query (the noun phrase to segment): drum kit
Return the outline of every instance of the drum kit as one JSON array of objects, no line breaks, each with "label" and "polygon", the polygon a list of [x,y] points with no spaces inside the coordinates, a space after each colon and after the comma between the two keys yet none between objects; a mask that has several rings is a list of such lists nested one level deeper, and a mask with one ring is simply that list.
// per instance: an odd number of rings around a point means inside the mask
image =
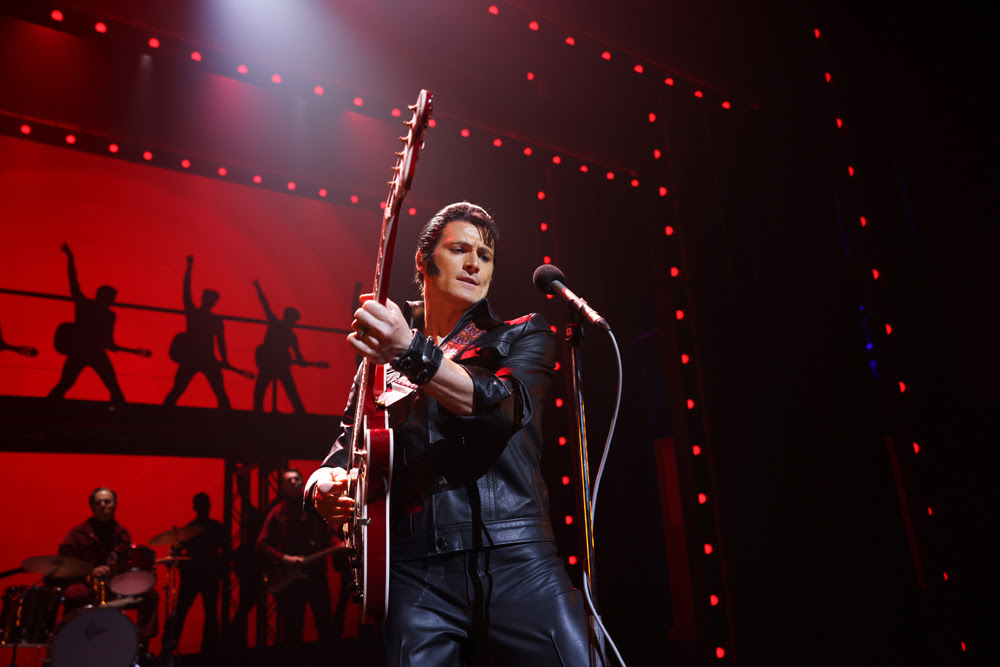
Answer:
[{"label": "drum kit", "polygon": [[[19,568],[0,573],[0,577],[26,572],[42,575],[43,583],[32,585],[15,585],[5,588],[0,609],[0,647],[13,647],[10,667],[16,667],[17,648],[47,648],[45,664],[54,667],[131,667],[135,662],[140,642],[139,631],[135,623],[124,613],[123,608],[136,603],[156,585],[155,565],[167,567],[167,618],[176,594],[176,565],[190,558],[171,555],[159,559],[150,546],[133,544],[115,550],[109,560],[109,574],[101,576],[91,576],[92,566],[84,560],[66,556],[38,556],[25,559]],[[57,621],[64,598],[64,589],[44,582],[51,580],[74,580],[86,580],[89,591],[89,604],[68,611]],[[148,541],[151,546],[173,545],[195,537],[205,529],[201,526],[185,526],[160,533]]]}]

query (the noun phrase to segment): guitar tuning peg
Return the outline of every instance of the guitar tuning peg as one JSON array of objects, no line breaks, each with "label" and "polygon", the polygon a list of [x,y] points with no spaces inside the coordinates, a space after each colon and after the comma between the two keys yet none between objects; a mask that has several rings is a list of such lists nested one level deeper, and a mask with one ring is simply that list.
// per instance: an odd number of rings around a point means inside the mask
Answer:
[{"label": "guitar tuning peg", "polygon": [[408,110],[412,111],[416,111],[417,107],[416,103],[412,105],[408,105]]},{"label": "guitar tuning peg", "polygon": [[402,124],[405,126],[409,127],[407,128],[412,128],[414,125],[415,124],[411,121],[404,121]]},{"label": "guitar tuning peg", "polygon": [[401,171],[401,167],[397,165],[398,166],[393,166],[391,170],[396,173],[399,173],[397,172]]},{"label": "guitar tuning peg", "polygon": [[398,140],[405,143],[408,139],[408,137],[398,137]]},{"label": "guitar tuning peg", "polygon": [[391,180],[387,182],[387,185],[391,187],[395,185],[395,180]]},{"label": "guitar tuning peg", "polygon": [[404,157],[405,153],[401,151],[395,153],[395,156],[400,159]]}]

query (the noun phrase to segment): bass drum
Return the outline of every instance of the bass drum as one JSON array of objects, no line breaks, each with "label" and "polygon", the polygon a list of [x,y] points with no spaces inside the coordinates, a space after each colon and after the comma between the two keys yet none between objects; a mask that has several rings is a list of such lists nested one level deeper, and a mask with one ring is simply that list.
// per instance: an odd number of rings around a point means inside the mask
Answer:
[{"label": "bass drum", "polygon": [[130,667],[134,664],[139,644],[139,629],[121,610],[105,607],[87,606],[74,611],[61,622],[54,632],[49,655],[52,667]]},{"label": "bass drum", "polygon": [[8,587],[3,596],[2,612],[0,610],[0,646],[19,644],[44,646],[55,623],[62,599],[60,590],[52,587],[19,585]]}]

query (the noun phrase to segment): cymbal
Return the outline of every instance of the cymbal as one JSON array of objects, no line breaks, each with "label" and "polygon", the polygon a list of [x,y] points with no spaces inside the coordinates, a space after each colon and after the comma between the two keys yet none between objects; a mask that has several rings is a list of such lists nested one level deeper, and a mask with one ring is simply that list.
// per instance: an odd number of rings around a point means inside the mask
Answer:
[{"label": "cymbal", "polygon": [[198,525],[186,525],[188,526],[176,527],[156,535],[149,540],[148,544],[152,546],[157,546],[168,545],[188,540],[199,535],[204,532],[205,527]]},{"label": "cymbal", "polygon": [[88,576],[93,568],[89,563],[78,558],[54,555],[55,556],[39,556],[27,558],[22,562],[21,567],[25,570],[33,573],[60,578],[72,578]]},{"label": "cymbal", "polygon": [[188,556],[166,556],[155,560],[155,564],[160,564],[171,565],[177,562],[184,561],[189,561],[193,559]]}]

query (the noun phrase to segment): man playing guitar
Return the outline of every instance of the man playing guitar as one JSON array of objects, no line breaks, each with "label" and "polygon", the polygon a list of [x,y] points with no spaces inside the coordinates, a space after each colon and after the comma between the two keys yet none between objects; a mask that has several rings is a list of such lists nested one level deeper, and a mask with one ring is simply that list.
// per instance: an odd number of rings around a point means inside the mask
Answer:
[{"label": "man playing guitar", "polygon": [[[399,306],[368,299],[356,313],[348,343],[369,361],[385,365],[387,389],[379,401],[387,406],[395,444],[389,524],[390,560],[388,609],[385,621],[387,665],[472,665],[488,656],[497,664],[590,664],[587,618],[581,593],[574,590],[557,552],[549,516],[547,492],[539,470],[542,451],[541,409],[554,370],[555,340],[547,323],[536,313],[505,323],[494,314],[486,298],[492,281],[498,230],[488,212],[464,201],[443,208],[423,227],[418,242],[415,279],[425,300]],[[345,496],[350,484],[348,445],[356,411],[357,383],[345,411],[343,432],[322,466],[309,480],[305,496],[307,508],[316,510],[331,524],[346,524],[355,515],[355,500]]]}]

